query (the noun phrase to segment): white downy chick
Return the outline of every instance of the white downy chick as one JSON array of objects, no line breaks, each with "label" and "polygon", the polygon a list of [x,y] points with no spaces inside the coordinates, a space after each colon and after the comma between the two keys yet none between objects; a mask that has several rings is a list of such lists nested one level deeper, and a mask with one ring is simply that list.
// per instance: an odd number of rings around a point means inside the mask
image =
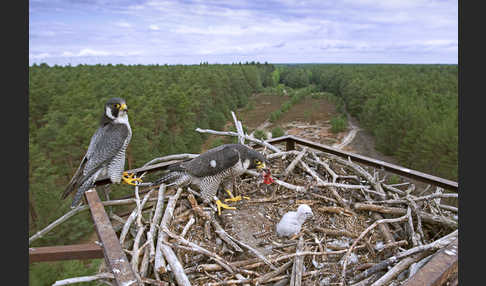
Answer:
[{"label": "white downy chick", "polygon": [[285,213],[276,227],[277,234],[280,236],[290,236],[299,233],[301,229],[302,224],[307,220],[305,219],[312,217],[313,213],[310,207],[305,204],[303,204],[298,207],[297,211],[292,211]]}]

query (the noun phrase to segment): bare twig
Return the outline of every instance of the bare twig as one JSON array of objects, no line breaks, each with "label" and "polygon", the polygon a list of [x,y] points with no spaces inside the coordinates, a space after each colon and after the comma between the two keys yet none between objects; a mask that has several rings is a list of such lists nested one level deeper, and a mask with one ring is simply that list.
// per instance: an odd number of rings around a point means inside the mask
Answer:
[{"label": "bare twig", "polygon": [[220,238],[231,246],[235,251],[239,252],[243,252],[243,250],[234,242],[232,238],[221,226],[216,220],[213,216],[211,219],[211,224],[212,224],[214,228],[216,233]]},{"label": "bare twig", "polygon": [[358,242],[371,230],[378,225],[384,223],[398,222],[407,219],[411,214],[410,208],[409,210],[408,208],[407,214],[401,217],[392,219],[384,219],[376,221],[361,233],[348,250],[346,254],[343,258],[343,266],[342,268],[341,279],[343,283],[345,280],[347,261],[350,254]]},{"label": "bare twig", "polygon": [[86,276],[71,278],[56,281],[52,286],[57,286],[73,284],[85,282],[95,281],[101,279],[106,279],[106,278],[110,279],[114,279],[114,275],[110,273],[101,273],[94,275],[90,276]]},{"label": "bare twig", "polygon": [[267,273],[255,279],[255,283],[257,284],[261,284],[266,282],[270,279],[286,271],[293,263],[293,261],[288,261],[288,262],[279,267],[275,270]]},{"label": "bare twig", "polygon": [[[157,251],[160,249],[167,262],[170,266],[178,285],[191,285],[190,281],[185,273],[181,263],[172,249],[167,243],[167,235],[165,231],[159,231],[155,260],[155,271],[162,273],[165,269],[165,265],[161,264],[162,260],[158,259]],[[164,213],[160,226],[162,230],[168,229],[168,226],[173,216],[174,209],[177,201],[182,191],[182,188],[178,188],[177,192],[170,198]]]},{"label": "bare twig", "polygon": [[301,151],[287,167],[283,173],[284,178],[285,177],[289,175],[301,160],[303,156],[304,156],[307,151],[307,149],[305,146]]},{"label": "bare twig", "polygon": [[[167,271],[166,267],[166,263],[164,257],[170,256],[171,258],[176,257],[172,250],[162,242],[167,239],[167,235],[163,232],[159,230],[156,249],[154,260],[154,271],[161,274]],[[175,206],[178,198],[183,189],[179,188],[176,193],[176,194],[170,197],[161,222],[160,227],[168,226],[169,222],[172,218]],[[177,259],[171,262],[177,267],[181,265]],[[179,277],[182,282],[188,278],[186,277]],[[164,255],[166,251],[169,254]]]},{"label": "bare twig", "polygon": [[[294,259],[292,272],[291,275],[290,286],[300,286],[302,282],[303,262],[304,257],[302,256],[296,256]],[[304,247],[304,241],[302,235],[299,239],[299,243],[297,244],[296,253],[298,254],[303,251]]]},{"label": "bare twig", "polygon": [[[89,205],[81,205],[71,210],[35,234],[29,238],[29,245],[37,239],[42,237],[53,229],[57,226],[68,220],[68,219],[81,212],[89,209]],[[101,203],[105,206],[123,205],[135,203],[135,199],[125,199],[121,200],[102,201]],[[149,199],[150,202],[153,199]]]},{"label": "bare twig", "polygon": [[190,228],[194,223],[195,221],[194,216],[191,215],[190,219],[189,220],[183,229],[183,230],[180,235],[182,237],[184,237]]},{"label": "bare twig", "polygon": [[[399,215],[403,215],[407,211],[402,208],[391,207],[387,207],[369,204],[357,203],[353,205],[355,210],[363,210],[374,211],[382,213]],[[457,228],[457,222],[453,220],[448,218],[430,214],[423,211],[419,211],[422,221],[433,224],[440,224],[454,229]]]},{"label": "bare twig", "polygon": [[426,256],[427,256],[427,252],[422,252],[409,257],[407,257],[402,260],[389,270],[386,274],[382,276],[376,281],[371,285],[374,286],[382,286],[387,285],[387,283],[391,282],[391,280],[398,276],[401,272],[405,270],[413,263],[418,261]]},{"label": "bare twig", "polygon": [[237,131],[238,135],[238,140],[240,144],[244,144],[245,139],[245,135],[243,129],[241,125],[241,122],[237,120],[235,113],[232,111],[231,110],[231,114],[234,121],[235,127]]},{"label": "bare twig", "polygon": [[156,226],[158,226],[161,218],[162,212],[164,205],[164,197],[166,185],[163,183],[159,186],[157,202],[156,204],[155,211],[152,221],[150,225],[150,228],[147,234],[147,239],[149,242],[149,249],[150,251],[149,260],[152,261],[155,259],[155,252],[154,237],[156,229]]},{"label": "bare twig", "polygon": [[[275,152],[280,152],[282,151],[278,148],[266,142],[247,135],[245,134],[244,138],[249,141],[251,141],[267,148]],[[238,137],[239,135],[238,133],[229,131],[217,131],[206,129],[196,128],[195,132],[196,131],[200,133],[206,133],[218,135],[222,135]]]},{"label": "bare twig", "polygon": [[[152,191],[150,191],[144,198],[143,200],[138,207],[134,209],[129,217],[126,221],[125,225],[124,225],[119,239],[121,244],[122,246],[124,242],[131,225],[145,204],[148,200]],[[136,201],[137,203],[137,199],[133,199]]]},{"label": "bare twig", "polygon": [[446,246],[450,243],[455,239],[457,239],[458,229],[452,232],[435,241],[428,244],[415,247],[399,253],[399,254],[390,257],[380,262],[368,269],[359,274],[351,280],[353,281],[359,281],[373,274],[386,268],[397,261],[403,258],[420,252],[439,249]]},{"label": "bare twig", "polygon": [[336,229],[331,229],[319,227],[314,227],[313,229],[314,231],[318,231],[327,234],[325,235],[336,236],[345,236],[349,237],[354,238],[358,237],[358,235],[354,233],[351,233],[351,232],[344,229],[340,230]]},{"label": "bare twig", "polygon": [[320,160],[320,158],[313,152],[311,153],[314,159],[312,162],[314,162],[324,167],[329,174],[330,174],[332,178],[332,181],[334,184],[339,176],[332,170],[328,164]]},{"label": "bare twig", "polygon": [[278,269],[267,259],[258,251],[252,247],[247,244],[240,241],[231,236],[232,235],[227,234],[227,235],[230,239],[234,241],[243,247],[247,249],[254,254],[273,269],[274,270]]},{"label": "bare twig", "polygon": [[212,258],[220,265],[226,270],[231,273],[235,273],[235,269],[227,262],[221,257],[217,254],[206,249],[194,243],[189,241],[182,237],[171,232],[167,227],[163,226],[162,227],[162,231],[172,238],[176,240],[177,242],[187,246],[190,248],[184,248],[186,249],[206,255]]}]

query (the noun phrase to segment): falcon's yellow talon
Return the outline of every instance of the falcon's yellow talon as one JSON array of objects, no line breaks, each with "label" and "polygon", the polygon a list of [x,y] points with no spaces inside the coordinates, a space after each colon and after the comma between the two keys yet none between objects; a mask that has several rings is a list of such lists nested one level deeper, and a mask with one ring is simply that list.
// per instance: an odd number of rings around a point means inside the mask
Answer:
[{"label": "falcon's yellow talon", "polygon": [[136,174],[124,172],[122,178],[124,183],[131,185],[138,185],[134,182],[142,182],[142,180],[143,179],[134,177],[135,175]]},{"label": "falcon's yellow talon", "polygon": [[227,201],[236,202],[242,200],[242,198],[240,195],[238,196],[226,199],[225,198],[226,203]]},{"label": "falcon's yellow talon", "polygon": [[218,199],[216,202],[216,203],[218,210],[218,215],[221,215],[221,208],[227,209],[231,209],[233,210],[237,209],[235,207],[231,207],[225,204]]},{"label": "falcon's yellow talon", "polygon": [[229,189],[225,189],[225,190],[232,199],[234,197],[230,190]]}]

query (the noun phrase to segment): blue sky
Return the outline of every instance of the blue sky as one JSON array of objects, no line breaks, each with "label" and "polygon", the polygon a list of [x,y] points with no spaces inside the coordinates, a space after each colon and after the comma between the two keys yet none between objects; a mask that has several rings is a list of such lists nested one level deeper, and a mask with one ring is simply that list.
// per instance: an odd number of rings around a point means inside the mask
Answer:
[{"label": "blue sky", "polygon": [[458,2],[446,0],[329,0],[301,1],[279,0],[272,1],[224,0],[199,1],[119,0],[29,0],[29,64],[46,63],[50,65],[105,64],[171,64],[228,63],[252,61],[275,63],[431,63],[458,64]]}]

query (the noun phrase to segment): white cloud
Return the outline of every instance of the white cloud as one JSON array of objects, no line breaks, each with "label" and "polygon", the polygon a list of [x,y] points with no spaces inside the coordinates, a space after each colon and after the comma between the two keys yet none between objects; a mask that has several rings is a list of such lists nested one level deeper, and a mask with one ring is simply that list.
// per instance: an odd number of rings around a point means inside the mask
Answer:
[{"label": "white cloud", "polygon": [[[216,61],[238,57],[251,60],[251,56],[262,61],[276,59],[282,62],[292,62],[310,60],[318,61],[327,57],[342,57],[350,60],[373,56],[392,61],[394,55],[409,59],[422,59],[436,55],[450,62],[450,58],[457,58],[458,34],[457,2],[450,0],[344,0],[333,3],[316,0],[292,0],[258,1],[242,0],[231,1],[209,0],[176,1],[152,0],[145,2],[97,1],[95,6],[80,2],[74,6],[65,5],[62,0],[48,0],[44,6],[34,0],[29,17],[29,34],[30,62],[47,58],[52,61],[107,62],[111,58],[121,62],[133,62],[142,58],[147,62],[188,62],[194,58],[196,63],[207,58]],[[55,7],[65,9],[64,16],[55,11]],[[154,37],[159,31],[164,31],[164,37]],[[72,19],[66,21],[66,15],[73,15]]]},{"label": "white cloud", "polygon": [[272,44],[264,42],[246,43],[241,43],[229,45],[219,41],[215,42],[209,42],[205,45],[201,46],[196,52],[196,53],[204,55],[230,54],[246,54],[251,53],[260,52],[272,46]]},{"label": "white cloud", "polygon": [[124,28],[131,28],[133,25],[132,24],[127,22],[121,21],[122,22],[118,22],[114,23],[116,26]]},{"label": "white cloud", "polygon": [[433,39],[435,40],[430,40],[424,41],[424,44],[430,46],[447,46],[456,45],[458,44],[457,41],[448,40],[440,39]]},{"label": "white cloud", "polygon": [[49,57],[50,56],[49,53],[41,53],[39,54],[29,54],[29,59],[44,59]]},{"label": "white cloud", "polygon": [[140,51],[123,51],[109,52],[102,50],[96,50],[88,48],[85,48],[79,51],[80,52],[74,53],[69,51],[65,51],[59,56],[64,57],[78,57],[97,56],[129,56],[140,55],[143,53]]}]

